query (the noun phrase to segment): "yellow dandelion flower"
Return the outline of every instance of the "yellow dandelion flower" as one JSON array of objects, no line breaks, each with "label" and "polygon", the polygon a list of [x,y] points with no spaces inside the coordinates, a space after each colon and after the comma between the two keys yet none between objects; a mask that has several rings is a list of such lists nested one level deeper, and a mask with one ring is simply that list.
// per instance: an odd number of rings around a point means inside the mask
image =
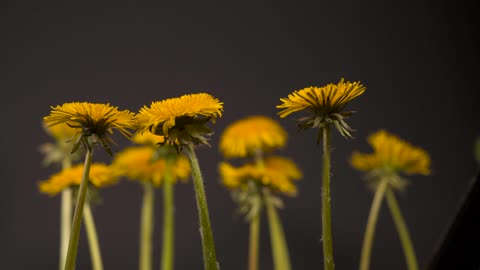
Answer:
[{"label": "yellow dandelion flower", "polygon": [[206,93],[200,93],[196,94],[190,94],[175,98],[168,99],[152,103],[150,107],[144,106],[137,115],[138,119],[140,132],[149,131],[158,135],[163,135],[168,142],[176,146],[190,144],[208,144],[205,136],[211,135],[212,131],[204,125],[209,121],[215,121],[216,118],[222,116],[223,108],[223,102]]},{"label": "yellow dandelion flower", "polygon": [[374,152],[370,154],[365,154],[357,152],[354,152],[350,160],[353,167],[362,171],[372,171],[378,169],[387,168],[408,174],[419,174],[426,175],[430,174],[430,165],[431,161],[427,152],[421,148],[415,146],[384,130],[381,130],[369,136],[368,141],[373,148]]},{"label": "yellow dandelion flower", "polygon": [[338,84],[331,84],[321,87],[316,87],[312,86],[299,90],[294,91],[293,93],[289,94],[287,98],[281,98],[282,104],[275,106],[281,110],[278,114],[282,119],[293,113],[307,109],[311,111],[312,116],[300,119],[299,127],[302,129],[312,128],[321,128],[331,124],[334,124],[341,134],[346,137],[351,137],[350,133],[351,129],[344,121],[344,117],[350,116],[352,112],[343,112],[343,110],[350,101],[364,93],[366,88],[359,82],[346,82],[342,78]]},{"label": "yellow dandelion flower", "polygon": [[286,158],[277,156],[272,156],[265,159],[264,166],[258,166],[254,164],[246,164],[239,167],[235,167],[226,162],[222,162],[219,167],[219,169],[223,183],[227,187],[233,189],[241,188],[251,180],[257,181],[261,185],[270,187],[275,190],[291,196],[296,194],[297,192],[295,185],[293,184],[293,180],[299,180],[303,175],[294,162]]},{"label": "yellow dandelion flower", "polygon": [[[42,181],[39,184],[39,189],[41,193],[48,194],[52,196],[56,195],[64,189],[73,186],[80,186],[83,170],[83,164],[79,164],[52,175],[48,180]],[[118,177],[115,176],[110,166],[108,166],[102,163],[95,163],[90,166],[89,183],[98,188],[100,188],[114,184],[118,181]]]},{"label": "yellow dandelion flower", "polygon": [[58,125],[49,126],[44,120],[43,125],[43,126],[47,133],[57,140],[58,141],[64,142],[72,139],[76,136],[79,131],[78,129],[70,127],[66,123],[56,124]]},{"label": "yellow dandelion flower", "polygon": [[153,134],[150,132],[138,132],[133,136],[132,141],[137,144],[148,145],[156,145],[164,143],[165,140],[163,136]]},{"label": "yellow dandelion flower", "polygon": [[65,124],[77,130],[81,135],[75,144],[78,146],[82,141],[83,138],[93,136],[93,143],[100,142],[110,154],[111,153],[108,144],[112,143],[106,133],[112,133],[114,128],[127,137],[131,136],[129,129],[136,129],[136,122],[134,118],[134,114],[127,110],[119,111],[117,107],[111,106],[109,103],[105,104],[82,102],[73,102],[53,107],[49,116],[44,117],[44,121],[51,127],[60,124]]},{"label": "yellow dandelion flower", "polygon": [[[112,165],[117,175],[121,176],[122,175],[126,176],[130,179],[138,180],[147,182],[151,182],[156,186],[160,186],[164,177],[166,168],[166,159],[158,159],[153,162],[155,151],[152,147],[146,146],[140,146],[138,147],[130,147],[117,154]],[[186,180],[190,173],[190,167],[187,159],[181,156],[175,159],[175,161],[172,167],[172,179],[174,182],[178,179]]]},{"label": "yellow dandelion flower", "polygon": [[282,147],[286,144],[287,138],[287,132],[274,120],[265,116],[250,116],[235,122],[226,128],[220,139],[220,149],[224,155],[229,158],[238,157],[244,157],[253,155],[256,151],[260,150],[266,152]]}]

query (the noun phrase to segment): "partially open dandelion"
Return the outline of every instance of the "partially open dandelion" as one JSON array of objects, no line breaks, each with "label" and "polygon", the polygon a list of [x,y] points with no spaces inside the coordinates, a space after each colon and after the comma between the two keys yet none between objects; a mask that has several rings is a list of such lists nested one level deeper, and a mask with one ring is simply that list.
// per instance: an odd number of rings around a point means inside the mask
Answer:
[{"label": "partially open dandelion", "polygon": [[94,145],[99,144],[111,155],[110,144],[113,142],[109,136],[115,129],[128,138],[131,134],[129,130],[136,129],[136,122],[133,114],[127,110],[121,111],[116,107],[106,104],[82,102],[72,102],[50,108],[52,113],[44,118],[45,123],[50,127],[61,124],[65,124],[77,130],[76,139],[73,140],[72,152],[75,153],[82,144],[86,151],[82,180],[79,188],[76,206],[74,214],[72,233],[70,237],[68,252],[65,267],[66,270],[73,270],[75,266],[81,223],[87,188],[87,181],[93,156]]},{"label": "partially open dandelion", "polygon": [[322,238],[325,270],[334,270],[332,235],[331,226],[330,187],[330,127],[333,125],[344,138],[350,138],[352,130],[349,125],[345,122],[345,118],[351,115],[353,112],[344,110],[348,103],[365,92],[365,87],[359,82],[352,82],[341,80],[336,84],[330,84],[320,87],[311,86],[300,90],[295,91],[286,98],[281,98],[282,104],[275,107],[282,109],[278,114],[282,119],[293,113],[306,110],[310,115],[299,119],[298,127],[301,129],[318,128],[317,144],[323,138],[322,198]]},{"label": "partially open dandelion", "polygon": [[154,212],[154,187],[158,187],[162,184],[164,199],[164,226],[163,243],[162,270],[173,270],[174,216],[173,185],[178,179],[186,180],[190,174],[190,167],[187,159],[182,156],[176,155],[175,150],[168,151],[169,146],[154,147],[158,143],[163,142],[163,137],[151,134],[147,135],[136,134],[133,139],[136,142],[142,143],[147,145],[130,147],[117,154],[112,165],[115,169],[116,173],[122,176],[125,176],[132,180],[137,180],[142,183],[144,188],[140,231],[139,270],[148,270],[152,269],[152,243]]},{"label": "partially open dandelion", "polygon": [[[97,196],[97,190],[114,184],[118,181],[118,177],[114,175],[110,167],[102,163],[95,163],[91,165],[89,177],[88,176],[89,195],[87,200],[84,205],[84,213],[83,217],[85,224],[85,228],[87,235],[92,263],[92,269],[97,270],[102,270],[103,266],[100,249],[93,216],[91,209],[91,203]],[[64,169],[60,172],[53,175],[50,178],[39,183],[39,191],[50,196],[54,196],[63,191],[72,189],[78,191],[82,181],[82,175],[84,171],[83,164]]]},{"label": "partially open dandelion", "polygon": [[196,145],[208,145],[207,139],[213,132],[207,126],[207,122],[215,122],[216,118],[222,116],[223,108],[223,102],[208,94],[202,93],[185,95],[152,103],[150,107],[144,106],[138,113],[139,132],[150,132],[154,134],[164,136],[165,140],[165,144],[173,145],[179,153],[185,149],[186,155],[189,159],[196,196],[197,206],[199,214],[202,243],[205,269],[209,270],[213,269],[217,270],[218,266],[208,210],[203,181],[198,161],[193,147]]},{"label": "partially open dandelion", "polygon": [[353,167],[361,171],[367,172],[366,178],[375,191],[374,197],[371,208],[365,233],[361,257],[360,270],[365,270],[369,269],[371,249],[374,236],[375,227],[382,201],[384,196],[386,196],[387,203],[397,228],[404,252],[409,270],[414,270],[418,269],[418,264],[406,224],[402,215],[394,194],[394,189],[403,189],[407,182],[401,175],[405,174],[409,175],[416,174],[426,175],[430,174],[430,165],[431,161],[427,152],[421,148],[413,145],[384,130],[381,130],[369,136],[368,141],[375,151],[369,154],[354,152],[350,161]]}]

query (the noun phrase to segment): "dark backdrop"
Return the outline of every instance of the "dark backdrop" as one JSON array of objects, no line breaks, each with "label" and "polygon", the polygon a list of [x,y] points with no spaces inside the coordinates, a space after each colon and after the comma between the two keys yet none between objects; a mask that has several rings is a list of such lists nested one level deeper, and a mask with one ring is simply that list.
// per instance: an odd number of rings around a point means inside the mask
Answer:
[{"label": "dark backdrop", "polygon": [[[38,193],[37,182],[48,177],[55,169],[41,167],[42,156],[36,148],[51,139],[41,129],[41,118],[50,113],[49,106],[74,101],[108,102],[121,108],[135,111],[152,101],[202,91],[211,93],[225,103],[225,113],[215,126],[210,148],[199,148],[198,153],[204,174],[218,256],[222,270],[246,269],[248,225],[233,215],[235,207],[226,191],[219,183],[217,164],[222,159],[217,147],[219,135],[231,121],[253,114],[264,114],[277,119],[275,106],[280,99],[295,89],[337,81],[341,78],[364,82],[367,92],[350,104],[349,108],[358,112],[348,121],[357,131],[353,140],[346,140],[337,135],[333,135],[333,189],[332,196],[335,260],[338,269],[355,269],[358,264],[363,234],[372,197],[358,173],[348,165],[347,158],[353,150],[370,151],[364,137],[380,128],[385,128],[426,149],[433,158],[433,174],[428,177],[410,177],[412,185],[398,197],[411,231],[420,264],[425,267],[476,169],[472,153],[474,138],[479,135],[478,114],[478,31],[473,6],[464,1],[376,1],[331,1],[262,6],[258,4],[169,7],[163,4],[152,6],[47,5],[18,3],[1,9],[1,133],[1,269],[57,269],[59,197],[52,198]],[[296,160],[304,171],[304,179],[298,183],[299,197],[285,199],[286,207],[281,212],[294,269],[321,269],[320,176],[321,148],[315,145],[314,131],[298,133],[292,118],[280,121],[290,134],[288,147],[279,152]],[[133,269],[137,267],[138,229],[141,188],[131,181],[103,190],[104,203],[94,211],[106,269]],[[202,269],[202,258],[193,188],[191,183],[178,185],[176,191],[176,269]],[[385,208],[381,212],[373,253],[372,269],[405,269],[404,258],[391,218]],[[272,269],[268,231],[262,226],[261,269]],[[155,245],[155,269],[159,263],[161,197],[158,191]],[[86,240],[81,238],[77,269],[90,269]],[[100,150],[96,160],[110,160]],[[120,147],[127,144],[120,138]]]}]

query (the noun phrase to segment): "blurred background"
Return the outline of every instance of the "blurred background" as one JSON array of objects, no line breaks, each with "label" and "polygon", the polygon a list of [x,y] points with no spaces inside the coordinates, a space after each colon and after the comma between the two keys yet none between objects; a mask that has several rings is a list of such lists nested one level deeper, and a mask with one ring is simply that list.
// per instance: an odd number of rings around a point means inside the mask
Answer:
[{"label": "blurred background", "polygon": [[[347,106],[357,112],[348,121],[356,131],[352,140],[346,140],[337,134],[333,135],[332,217],[335,262],[338,269],[357,269],[364,230],[372,196],[362,179],[362,174],[352,169],[346,161],[353,150],[371,151],[364,138],[383,127],[431,153],[433,174],[427,177],[409,177],[411,184],[405,192],[397,196],[409,226],[420,264],[425,266],[455,213],[459,203],[477,169],[472,153],[475,138],[480,134],[478,119],[478,19],[470,2],[436,1],[310,1],[285,4],[189,5],[172,7],[162,3],[152,6],[87,5],[70,3],[49,6],[40,2],[7,4],[0,9],[1,47],[1,113],[3,121],[1,166],[2,192],[0,197],[1,269],[56,269],[59,237],[59,196],[51,198],[38,192],[36,184],[58,170],[53,167],[42,167],[38,145],[52,141],[41,127],[42,117],[50,114],[50,106],[75,101],[106,102],[135,112],[154,101],[196,92],[208,92],[224,102],[225,113],[213,128],[212,147],[200,147],[197,152],[204,175],[218,257],[222,270],[247,269],[248,224],[233,215],[236,207],[227,191],[220,183],[217,167],[222,158],[217,147],[220,134],[230,122],[249,115],[260,114],[276,118],[289,133],[288,147],[276,153],[292,157],[302,168],[305,177],[298,183],[298,197],[285,199],[285,207],[280,213],[286,234],[294,269],[322,269],[320,190],[321,147],[315,145],[315,131],[297,132],[293,118],[279,120],[275,106],[292,91],[312,85],[319,86],[344,79],[362,82],[367,88],[366,93]],[[94,209],[104,262],[105,269],[136,269],[138,259],[138,236],[141,189],[137,183],[125,181],[102,191],[103,204]],[[202,269],[201,245],[193,189],[191,182],[176,185],[176,269]],[[404,256],[390,216],[385,206],[381,212],[372,255],[372,269],[405,269]],[[265,218],[261,238],[261,269],[272,269],[270,245]],[[160,264],[161,193],[158,189],[155,241],[155,269]],[[88,249],[83,232],[80,244],[77,269],[91,269]],[[109,162],[110,158],[98,149],[94,160]],[[118,151],[129,143],[120,137]]]}]

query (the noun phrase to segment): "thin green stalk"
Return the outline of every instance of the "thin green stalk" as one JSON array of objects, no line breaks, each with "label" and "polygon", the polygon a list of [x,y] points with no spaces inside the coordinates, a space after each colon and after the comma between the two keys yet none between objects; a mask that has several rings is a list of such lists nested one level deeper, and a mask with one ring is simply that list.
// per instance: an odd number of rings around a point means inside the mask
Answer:
[{"label": "thin green stalk", "polygon": [[260,226],[260,211],[259,213],[255,214],[250,221],[250,226],[249,247],[249,252],[248,269],[251,270],[258,270],[259,252],[259,248]]},{"label": "thin green stalk", "polygon": [[84,206],[84,213],[83,217],[85,225],[90,252],[91,259],[92,263],[92,270],[103,270],[103,266],[101,254],[95,224],[93,216],[90,205],[87,201]]},{"label": "thin green stalk", "polygon": [[164,212],[163,235],[162,257],[161,266],[161,270],[173,270],[174,260],[174,197],[173,180],[171,172],[171,160],[167,158],[163,187]]},{"label": "thin green stalk", "polygon": [[265,202],[269,226],[273,258],[274,262],[274,270],[290,270],[291,268],[288,249],[280,219],[279,218],[275,208],[272,203],[268,197],[270,195],[266,194],[265,198]]},{"label": "thin green stalk", "polygon": [[186,146],[186,152],[190,163],[195,192],[196,196],[197,208],[199,215],[201,235],[205,270],[218,270],[218,264],[217,262],[213,236],[210,223],[208,207],[205,194],[203,180],[199,166],[198,160],[194,151],[193,146],[190,144]]},{"label": "thin green stalk", "polygon": [[322,240],[323,244],[324,264],[324,270],[334,270],[333,249],[332,237],[331,218],[330,193],[330,128],[331,127],[327,126],[322,129],[323,135],[323,157],[322,180]]},{"label": "thin green stalk", "polygon": [[[59,268],[60,270],[64,269],[68,248],[70,235],[71,231],[72,213],[72,192],[71,188],[65,188],[61,193],[61,211],[60,218],[61,222],[60,227],[60,245]],[[68,157],[63,160],[62,165],[63,170],[71,167],[71,161]]]},{"label": "thin green stalk", "polygon": [[374,238],[375,227],[378,219],[379,209],[380,211],[382,201],[385,194],[386,189],[388,185],[388,181],[382,179],[376,189],[373,201],[371,207],[369,215],[366,229],[364,237],[362,249],[361,253],[360,270],[368,270],[370,265],[370,261],[372,245]]},{"label": "thin green stalk", "polygon": [[404,219],[401,212],[393,191],[389,188],[386,192],[386,196],[387,204],[389,208],[393,218],[395,225],[397,229],[402,246],[406,260],[407,264],[409,270],[417,270],[419,269],[417,260],[412,242]]},{"label": "thin green stalk", "polygon": [[90,166],[92,162],[93,152],[93,148],[89,149],[87,146],[86,154],[81,182],[78,192],[76,205],[74,213],[72,233],[71,232],[70,238],[67,255],[65,266],[64,270],[74,270],[76,261],[80,231],[86,194],[90,169]]},{"label": "thin green stalk", "polygon": [[143,184],[144,188],[141,214],[140,237],[139,264],[139,270],[152,270],[152,239],[153,231],[154,193],[154,188],[151,182],[147,182]]}]

